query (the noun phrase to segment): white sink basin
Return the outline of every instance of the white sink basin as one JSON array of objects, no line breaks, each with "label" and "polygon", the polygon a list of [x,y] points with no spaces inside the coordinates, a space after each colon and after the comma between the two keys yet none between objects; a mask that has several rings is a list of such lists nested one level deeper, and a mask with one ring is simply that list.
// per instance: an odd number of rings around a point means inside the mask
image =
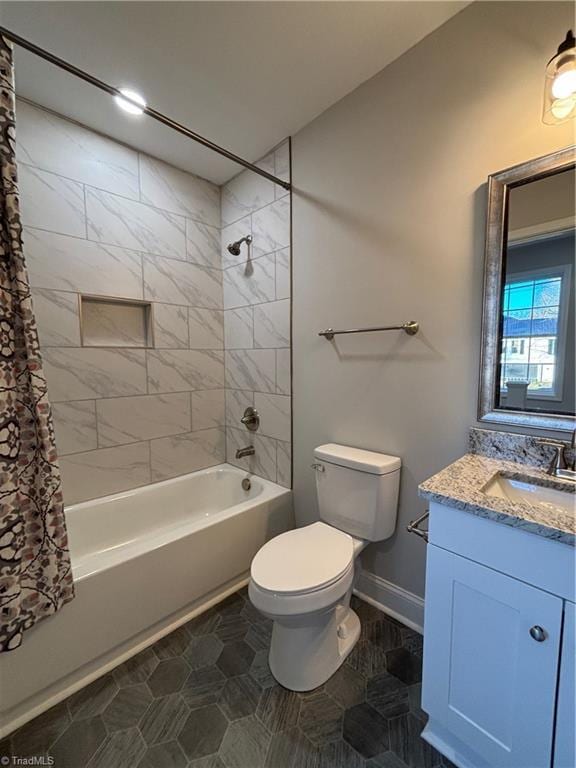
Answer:
[{"label": "white sink basin", "polygon": [[576,510],[576,495],[570,492],[542,486],[519,480],[511,479],[497,473],[485,487],[483,491],[486,495],[506,499],[515,502],[525,502],[549,507],[558,508],[573,512]]}]

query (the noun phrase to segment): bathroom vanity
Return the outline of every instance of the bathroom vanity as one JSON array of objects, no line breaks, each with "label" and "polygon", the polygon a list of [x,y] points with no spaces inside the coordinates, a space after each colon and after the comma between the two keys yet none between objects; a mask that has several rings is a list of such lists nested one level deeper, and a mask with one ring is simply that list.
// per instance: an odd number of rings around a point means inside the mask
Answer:
[{"label": "bathroom vanity", "polygon": [[541,470],[509,461],[469,453],[420,486],[420,494],[429,501],[429,543],[427,557],[424,662],[422,706],[430,718],[422,736],[460,768],[572,768],[576,765],[575,740],[575,506],[574,483],[556,480]]},{"label": "bathroom vanity", "polygon": [[[575,286],[573,272],[575,228],[573,194],[576,165],[575,147],[569,147],[491,175],[488,180],[486,247],[478,417],[480,421],[561,434],[554,438],[478,429],[470,431],[470,452],[420,486],[420,493],[429,503],[422,707],[430,717],[422,736],[460,768],[575,768],[575,621],[575,508],[574,447],[564,438],[576,428],[574,371]],[[423,536],[417,526],[422,518],[408,527]]]}]

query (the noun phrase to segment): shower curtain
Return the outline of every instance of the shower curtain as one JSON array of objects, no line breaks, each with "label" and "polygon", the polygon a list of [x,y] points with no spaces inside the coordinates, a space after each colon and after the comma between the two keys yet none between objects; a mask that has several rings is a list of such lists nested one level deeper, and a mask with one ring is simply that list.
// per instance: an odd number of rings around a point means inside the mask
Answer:
[{"label": "shower curtain", "polygon": [[0,399],[0,652],[12,650],[21,645],[23,632],[43,618],[56,612],[74,596],[65,522],[61,484],[51,414],[39,350],[38,335],[32,308],[30,289],[22,248],[15,154],[15,103],[12,44],[0,36]]}]

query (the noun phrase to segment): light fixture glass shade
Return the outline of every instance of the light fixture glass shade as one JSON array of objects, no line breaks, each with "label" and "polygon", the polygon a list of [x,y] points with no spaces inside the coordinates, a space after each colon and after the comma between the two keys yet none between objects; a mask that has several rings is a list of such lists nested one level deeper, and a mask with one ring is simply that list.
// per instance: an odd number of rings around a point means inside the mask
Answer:
[{"label": "light fixture glass shade", "polygon": [[556,124],[564,122],[571,118],[576,117],[576,41],[573,34],[570,30],[565,39],[558,48],[558,52],[549,62],[546,69],[543,114],[543,122],[547,124]]}]

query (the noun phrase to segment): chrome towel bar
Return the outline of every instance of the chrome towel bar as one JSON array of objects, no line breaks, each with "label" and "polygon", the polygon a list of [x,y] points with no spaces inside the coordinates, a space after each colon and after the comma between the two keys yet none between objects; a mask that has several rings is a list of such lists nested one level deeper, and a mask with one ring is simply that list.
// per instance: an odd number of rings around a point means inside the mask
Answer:
[{"label": "chrome towel bar", "polygon": [[334,336],[344,334],[367,333],[382,331],[398,330],[402,330],[409,335],[415,335],[419,329],[419,323],[415,321],[409,321],[399,325],[385,326],[337,330],[329,328],[322,331],[317,335],[325,337],[329,341],[333,340]]}]

